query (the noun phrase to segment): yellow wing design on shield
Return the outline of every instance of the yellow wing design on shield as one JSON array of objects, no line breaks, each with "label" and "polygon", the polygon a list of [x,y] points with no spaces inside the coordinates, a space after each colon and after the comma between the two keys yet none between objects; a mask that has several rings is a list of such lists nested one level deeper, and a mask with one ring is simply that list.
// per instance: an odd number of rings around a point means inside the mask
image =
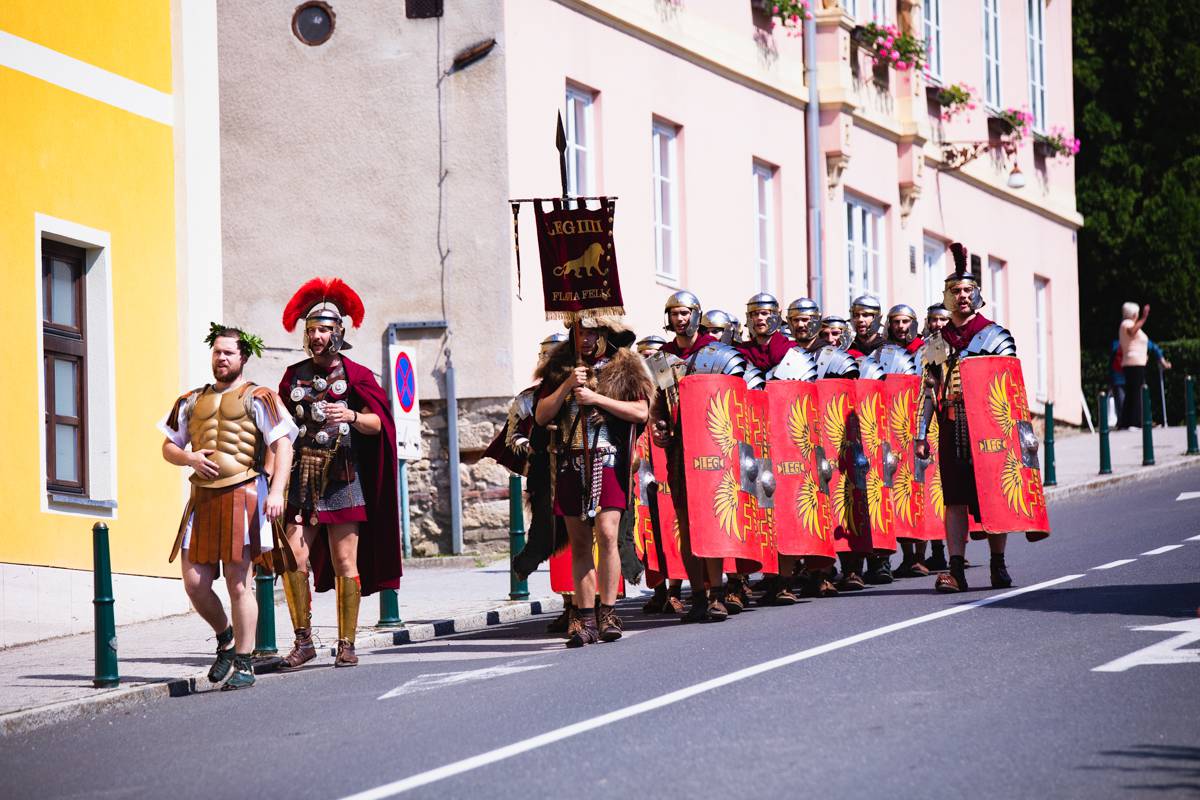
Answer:
[{"label": "yellow wing design on shield", "polygon": [[716,393],[710,398],[707,413],[707,427],[713,441],[723,453],[730,453],[735,445],[734,428],[730,408],[730,390]]},{"label": "yellow wing design on shield", "polygon": [[673,520],[673,530],[676,548],[681,549],[681,532],[678,518]]},{"label": "yellow wing design on shield", "polygon": [[933,413],[930,418],[927,434],[927,439],[930,449],[931,459],[936,462],[939,449],[939,442],[940,426],[937,413]]},{"label": "yellow wing design on shield", "polygon": [[883,509],[882,496],[883,482],[881,477],[873,471],[868,473],[866,483],[866,490],[870,519],[873,529],[881,529],[883,524]]},{"label": "yellow wing design on shield", "polygon": [[811,458],[814,449],[809,424],[811,409],[809,398],[802,397],[794,401],[790,409],[788,420],[788,432],[792,441],[806,459]]},{"label": "yellow wing design on shield", "polygon": [[851,501],[847,494],[847,483],[845,475],[839,475],[830,490],[834,518],[836,523],[849,530],[853,527],[850,513]]},{"label": "yellow wing design on shield", "polygon": [[824,422],[824,430],[825,438],[829,446],[830,452],[835,457],[841,454],[845,444],[845,435],[846,423],[845,419],[846,395],[841,393],[826,406]]},{"label": "yellow wing design on shield", "polygon": [[898,516],[907,523],[911,523],[913,519],[912,510],[912,503],[914,476],[911,468],[906,463],[898,468],[893,480],[892,495],[894,509]]},{"label": "yellow wing design on shield", "polygon": [[881,447],[880,429],[879,431],[878,395],[867,396],[866,402],[859,407],[859,417],[862,436],[862,442],[864,449],[871,453],[875,453]]},{"label": "yellow wing design on shield", "polygon": [[1008,398],[1009,378],[1008,373],[1001,373],[992,380],[989,386],[987,401],[989,412],[1005,437],[1010,435],[1017,421]]},{"label": "yellow wing design on shield", "polygon": [[722,529],[728,534],[741,541],[743,537],[739,533],[737,522],[738,514],[738,482],[734,479],[732,470],[728,470],[722,476],[713,497],[713,510]]},{"label": "yellow wing design on shield", "polygon": [[896,439],[900,449],[906,450],[911,446],[913,439],[913,414],[912,391],[905,391],[895,396],[890,408],[889,421],[891,430]]},{"label": "yellow wing design on shield", "polygon": [[1031,516],[1025,495],[1022,477],[1021,465],[1013,453],[1009,452],[1005,456],[1005,462],[1000,474],[1001,489],[1008,504],[1013,511],[1018,511],[1025,516]]},{"label": "yellow wing design on shield", "polygon": [[945,507],[941,481],[940,470],[935,470],[928,484],[930,495],[935,513],[939,519],[945,520]]},{"label": "yellow wing design on shield", "polygon": [[805,529],[822,540],[825,538],[820,521],[819,508],[819,497],[820,491],[816,481],[811,474],[806,473],[800,490],[797,494],[796,503],[797,514]]}]

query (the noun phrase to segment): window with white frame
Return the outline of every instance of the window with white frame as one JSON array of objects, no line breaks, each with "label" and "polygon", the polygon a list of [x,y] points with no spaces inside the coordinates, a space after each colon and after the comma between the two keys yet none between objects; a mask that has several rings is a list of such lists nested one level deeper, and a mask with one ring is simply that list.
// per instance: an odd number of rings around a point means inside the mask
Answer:
[{"label": "window with white frame", "polygon": [[999,109],[1002,103],[1001,80],[1000,19],[1000,0],[983,0],[983,45],[985,78],[984,85],[984,95],[985,103]]},{"label": "window with white frame", "polygon": [[1049,372],[1049,343],[1050,309],[1048,279],[1035,277],[1034,283],[1035,297],[1034,315],[1036,356],[1036,399],[1044,403],[1048,400]]},{"label": "window with white frame", "polygon": [[944,264],[946,247],[941,241],[926,238],[924,242],[924,253],[922,278],[924,303],[927,307],[943,301],[944,278],[946,274]]},{"label": "window with white frame", "polygon": [[926,51],[926,58],[929,76],[940,80],[942,76],[942,49],[941,0],[926,0],[924,12],[924,27]]},{"label": "window with white frame", "polygon": [[845,201],[846,215],[846,251],[848,304],[856,297],[864,293],[882,297],[881,272],[881,259],[883,232],[883,210],[867,202],[848,196]]},{"label": "window with white frame", "polygon": [[756,162],[753,167],[753,186],[755,202],[755,264],[759,283],[760,291],[774,293],[775,259],[774,167]]},{"label": "window with white frame", "polygon": [[576,196],[586,196],[595,192],[595,142],[593,113],[594,95],[590,92],[570,86],[566,89],[565,129],[567,145],[566,149],[568,194]]},{"label": "window with white frame", "polygon": [[39,386],[41,489],[43,511],[114,518],[116,506],[116,441],[112,294],[109,233],[41,214],[34,214],[37,236],[36,293],[41,332],[37,340],[38,356],[43,369]]},{"label": "window with white frame", "polygon": [[873,21],[883,24],[891,21],[893,16],[890,9],[896,0],[870,0],[870,7]]},{"label": "window with white frame", "polygon": [[843,5],[847,14],[848,14],[852,17],[857,18],[858,10],[858,0],[843,0]]},{"label": "window with white frame", "polygon": [[1006,312],[1005,281],[1005,263],[998,259],[989,257],[987,271],[983,287],[984,299],[990,308],[990,312],[986,315],[994,321],[1003,324]]},{"label": "window with white frame", "polygon": [[652,127],[654,228],[656,269],[659,276],[671,280],[679,278],[679,185],[677,147],[677,128],[665,123],[655,122]]},{"label": "window with white frame", "polygon": [[1028,41],[1027,40],[1030,105],[1030,112],[1033,117],[1033,127],[1039,131],[1045,131],[1046,101],[1044,13],[1044,0],[1026,0]]}]

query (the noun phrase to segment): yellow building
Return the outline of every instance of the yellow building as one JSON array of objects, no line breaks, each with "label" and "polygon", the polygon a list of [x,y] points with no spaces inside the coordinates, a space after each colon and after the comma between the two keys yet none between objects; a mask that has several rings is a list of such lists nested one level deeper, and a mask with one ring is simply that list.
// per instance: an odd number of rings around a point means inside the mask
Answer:
[{"label": "yellow building", "polygon": [[92,524],[102,520],[110,526],[119,622],[188,608],[176,576],[178,566],[165,563],[182,505],[181,471],[162,461],[156,423],[185,385],[204,381],[207,357],[198,338],[220,309],[219,192],[215,4],[209,0],[125,0],[114,4],[83,0],[6,0],[0,4],[0,228],[0,268],[4,277],[5,346],[0,349],[0,372],[7,412],[0,480],[0,646],[91,628]]}]

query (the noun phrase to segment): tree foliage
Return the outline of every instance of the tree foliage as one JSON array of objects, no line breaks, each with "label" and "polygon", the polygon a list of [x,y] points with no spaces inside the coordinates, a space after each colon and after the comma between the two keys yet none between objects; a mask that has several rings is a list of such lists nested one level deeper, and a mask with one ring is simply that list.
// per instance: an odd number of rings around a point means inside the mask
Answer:
[{"label": "tree foliage", "polygon": [[1076,157],[1077,204],[1086,221],[1078,239],[1082,344],[1086,348],[1106,348],[1115,335],[1121,302],[1129,300],[1153,305],[1147,331],[1157,340],[1200,336],[1200,50],[1200,16],[1194,3],[1163,0],[1073,0],[1074,70],[1076,133],[1084,147]]}]

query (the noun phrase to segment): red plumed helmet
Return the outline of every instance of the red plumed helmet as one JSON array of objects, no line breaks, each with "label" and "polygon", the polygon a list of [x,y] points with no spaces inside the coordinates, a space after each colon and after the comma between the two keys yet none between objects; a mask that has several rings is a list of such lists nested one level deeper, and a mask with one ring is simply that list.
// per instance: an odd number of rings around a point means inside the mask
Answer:
[{"label": "red plumed helmet", "polygon": [[301,318],[307,315],[310,310],[319,305],[328,304],[335,306],[342,316],[349,317],[354,328],[361,327],[365,312],[364,306],[359,295],[339,278],[322,278],[318,277],[308,281],[294,294],[285,307],[282,319],[285,330],[292,332]]}]

